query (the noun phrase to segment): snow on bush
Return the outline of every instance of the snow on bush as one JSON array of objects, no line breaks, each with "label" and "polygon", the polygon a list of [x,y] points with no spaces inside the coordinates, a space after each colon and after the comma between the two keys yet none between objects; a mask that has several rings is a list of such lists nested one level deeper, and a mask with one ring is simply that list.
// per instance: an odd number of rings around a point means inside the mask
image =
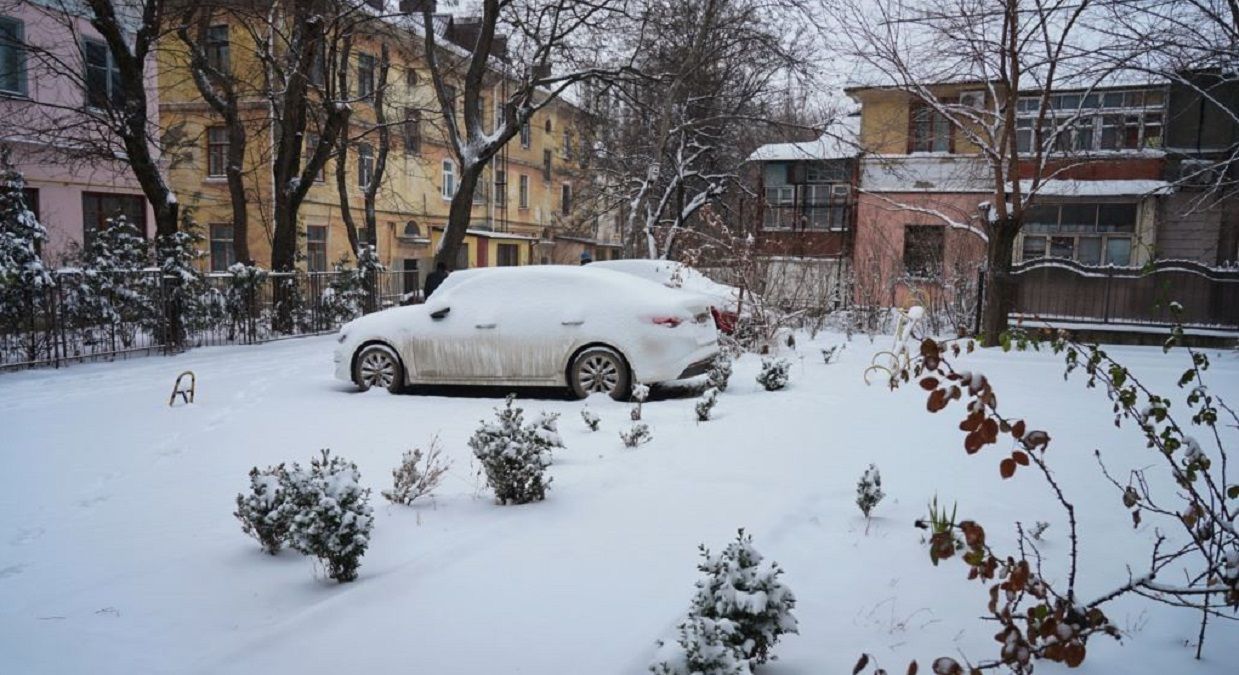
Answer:
[{"label": "snow on bush", "polygon": [[656,675],[750,675],[753,670],[740,649],[729,641],[736,628],[734,623],[726,619],[714,620],[700,616],[690,616],[678,626],[678,636],[675,643],[659,643],[655,663],[648,669]]},{"label": "snow on bush", "polygon": [[715,357],[707,376],[710,387],[720,392],[725,391],[732,373],[732,358],[725,352],[719,352]]},{"label": "snow on bush", "polygon": [[287,476],[284,465],[280,464],[263,470],[253,467],[249,473],[251,486],[250,493],[239,493],[236,498],[237,509],[233,515],[241,521],[243,532],[257,539],[266,553],[274,555],[283,547],[288,534],[291,514],[284,507],[287,494],[284,488]]},{"label": "snow on bush", "polygon": [[821,349],[822,356],[825,364],[828,365],[837,361],[846,344],[837,344],[826,348]]},{"label": "snow on bush", "polygon": [[638,383],[633,385],[631,392],[631,398],[637,403],[631,411],[630,416],[633,421],[641,421],[643,403],[647,400],[650,390],[648,385]]},{"label": "snow on bush", "polygon": [[487,485],[494,491],[496,500],[501,504],[520,504],[543,500],[551,479],[544,476],[546,467],[550,465],[550,455],[545,430],[535,425],[525,425],[523,417],[523,409],[513,406],[515,395],[508,395],[503,409],[496,409],[496,421],[482,423],[468,443],[486,476]]},{"label": "snow on bush", "polygon": [[763,358],[761,370],[756,379],[767,391],[774,391],[783,389],[788,384],[791,364],[789,360],[782,358]]},{"label": "snow on bush", "polygon": [[369,545],[369,536],[373,525],[372,510],[369,504],[370,490],[361,488],[356,465],[323,449],[321,457],[313,460],[308,471],[295,463],[287,472],[285,501],[281,510],[289,514],[289,545],[304,554],[316,556],[326,567],[328,577],[342,583],[356,579],[361,559]]},{"label": "snow on bush", "polygon": [[652,433],[646,423],[638,423],[627,429],[620,432],[621,439],[625,447],[634,448],[649,442],[652,440]]},{"label": "snow on bush", "polygon": [[391,502],[410,506],[418,497],[432,494],[439,485],[451,465],[450,460],[444,460],[437,435],[431,442],[427,451],[424,455],[420,449],[414,449],[403,453],[401,464],[393,472],[394,485],[392,489],[382,491],[382,495]]},{"label": "snow on bush", "polygon": [[531,428],[534,436],[548,451],[565,447],[557,428],[559,413],[549,413],[544,411],[539,413]]},{"label": "snow on bush", "polygon": [[885,496],[881,488],[881,475],[875,464],[870,464],[858,482],[856,502],[868,522],[872,511]]},{"label": "snow on bush", "polygon": [[764,562],[763,556],[752,546],[752,538],[741,529],[736,539],[719,554],[713,554],[703,545],[699,547],[703,560],[697,567],[704,576],[696,582],[697,590],[685,620],[680,626],[679,637],[675,646],[662,644],[657,660],[650,670],[661,675],[687,675],[701,673],[749,673],[752,666],[764,663],[772,657],[771,651],[783,634],[798,633],[797,619],[791,613],[796,603],[795,596],[779,579],[783,571],[777,564]]},{"label": "snow on bush", "polygon": [[710,388],[705,391],[701,399],[696,403],[695,408],[696,418],[698,422],[710,421],[712,410],[717,403],[718,389],[714,388]]},{"label": "snow on bush", "polygon": [[598,431],[600,425],[601,419],[598,415],[594,413],[586,406],[581,412],[581,416],[590,431]]}]

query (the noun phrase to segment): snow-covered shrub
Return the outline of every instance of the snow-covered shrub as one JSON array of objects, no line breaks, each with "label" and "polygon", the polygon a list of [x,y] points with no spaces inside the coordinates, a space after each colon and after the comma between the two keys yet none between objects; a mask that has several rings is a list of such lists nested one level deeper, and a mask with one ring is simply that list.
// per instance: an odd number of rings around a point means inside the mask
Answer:
[{"label": "snow-covered shrub", "polygon": [[726,352],[720,351],[715,357],[707,376],[710,387],[720,392],[725,391],[732,373],[732,359]]},{"label": "snow-covered shrub", "polygon": [[320,458],[314,458],[308,471],[295,463],[287,472],[285,503],[281,509],[289,514],[289,545],[300,552],[317,557],[326,567],[330,578],[342,583],[356,579],[361,558],[368,547],[370,531],[373,525],[372,510],[369,504],[370,489],[359,486],[360,475],[355,464],[324,450]]},{"label": "snow-covered shrub", "polygon": [[497,501],[502,504],[520,504],[543,500],[551,479],[544,476],[546,467],[550,465],[549,447],[541,431],[534,425],[525,425],[523,418],[523,409],[513,406],[515,395],[508,395],[503,409],[496,409],[496,421],[483,422],[468,443],[480,463],[488,485],[493,489]]},{"label": "snow-covered shrub", "polygon": [[445,460],[441,454],[441,448],[436,436],[431,442],[427,451],[424,455],[420,449],[414,449],[403,453],[401,464],[393,472],[393,488],[380,493],[389,501],[400,504],[409,505],[420,496],[431,495],[434,489],[438,487],[451,465],[450,460]]},{"label": "snow-covered shrub", "polygon": [[706,390],[701,399],[696,403],[695,408],[696,418],[698,422],[710,421],[712,409],[717,404],[718,389],[711,388]]},{"label": "snow-covered shrub", "polygon": [[783,389],[787,384],[789,379],[791,364],[789,360],[782,358],[763,358],[761,370],[756,379],[767,391],[774,391]]},{"label": "snow-covered shrub", "polygon": [[[173,344],[180,344],[188,332],[206,329],[219,319],[219,305],[207,290],[205,281],[194,262],[206,256],[199,246],[203,239],[196,225],[187,213],[180,230],[157,238],[154,244],[156,266],[162,275],[164,306],[170,310],[168,318],[177,320],[169,322],[168,328],[176,332],[166,336]],[[150,320],[151,329],[157,328],[164,318],[157,315]]]},{"label": "snow-covered shrub", "polygon": [[1029,529],[1029,533],[1034,540],[1041,541],[1043,538],[1044,534],[1051,525],[1045,521],[1035,521],[1034,525]]},{"label": "snow-covered shrub", "polygon": [[827,366],[836,361],[845,347],[843,343],[820,349],[825,363]]},{"label": "snow-covered shrub", "polygon": [[[751,666],[758,665],[770,659],[772,650],[782,635],[798,633],[798,623],[792,612],[796,602],[794,594],[778,579],[784,571],[776,564],[763,562],[763,556],[752,546],[752,538],[741,529],[736,540],[718,554],[712,554],[703,544],[700,548],[703,560],[697,567],[704,576],[696,582],[697,589],[685,621],[680,628],[679,646],[683,651],[657,663],[650,669],[657,673],[748,673]],[[728,652],[723,646],[731,646],[736,651]],[[676,669],[682,663],[685,670]]]},{"label": "snow-covered shrub", "polygon": [[581,416],[590,431],[598,431],[600,426],[601,418],[587,407],[584,407],[581,412]]},{"label": "snow-covered shrub", "polygon": [[274,556],[281,549],[286,540],[289,530],[291,514],[284,506],[287,494],[284,488],[287,476],[284,465],[280,464],[263,470],[253,467],[249,473],[251,486],[250,493],[239,493],[236,498],[237,509],[233,514],[241,522],[243,532],[257,539],[265,552]]},{"label": "snow-covered shrub", "polygon": [[267,283],[269,272],[261,267],[238,262],[228,267],[228,285],[224,293],[225,312],[230,323],[230,337],[251,340],[259,339],[264,326],[269,325],[269,321],[264,320],[260,321],[260,298],[261,288]]},{"label": "snow-covered shrub", "polygon": [[727,619],[715,620],[699,616],[689,616],[678,627],[678,636],[675,643],[665,643],[660,640],[654,663],[648,669],[656,675],[751,675],[752,668],[739,647],[730,642],[736,628],[734,623]]},{"label": "snow-covered shrub", "polygon": [[626,447],[635,448],[652,440],[652,434],[647,424],[643,423],[637,423],[628,429],[620,431],[620,436],[623,443]]},{"label": "snow-covered shrub", "polygon": [[872,511],[885,496],[881,488],[881,475],[875,464],[870,464],[858,482],[856,502],[867,520],[870,516]]},{"label": "snow-covered shrub", "polygon": [[630,416],[633,421],[641,421],[643,403],[647,400],[650,392],[649,386],[644,384],[637,383],[632,386],[631,397],[637,403],[630,412]]},{"label": "snow-covered shrub", "polygon": [[[39,250],[47,240],[46,230],[25,202],[23,176],[15,170],[6,169],[0,179],[0,326],[8,326],[16,329],[23,319],[31,316],[31,307],[44,290],[55,285],[55,281],[39,256]],[[27,353],[26,358],[33,359],[37,357],[37,353]],[[27,348],[37,352],[37,347],[31,345]],[[7,166],[7,157],[3,160]]]},{"label": "snow-covered shrub", "polygon": [[543,445],[546,450],[550,451],[556,448],[565,448],[564,444],[557,428],[558,420],[560,413],[550,413],[542,411],[534,421],[531,427],[534,438]]},{"label": "snow-covered shrub", "polygon": [[142,272],[150,266],[149,246],[141,232],[122,215],[107,221],[105,226],[93,232],[86,247],[79,252],[75,262],[81,269],[80,282],[66,289],[65,308],[75,324],[82,325],[118,324],[116,336],[126,346],[133,344],[135,324],[151,322],[156,315],[157,275]]}]

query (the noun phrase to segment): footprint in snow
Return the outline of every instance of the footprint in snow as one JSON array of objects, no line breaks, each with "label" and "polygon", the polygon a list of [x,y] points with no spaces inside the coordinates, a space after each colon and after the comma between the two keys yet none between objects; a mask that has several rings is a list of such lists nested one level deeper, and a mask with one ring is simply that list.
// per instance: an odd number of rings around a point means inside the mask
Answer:
[{"label": "footprint in snow", "polygon": [[0,579],[3,579],[16,576],[23,572],[26,566],[23,564],[15,564],[0,569]]},{"label": "footprint in snow", "polygon": [[46,530],[40,526],[33,528],[19,528],[16,535],[10,539],[10,545],[17,546],[28,544],[44,535]]}]

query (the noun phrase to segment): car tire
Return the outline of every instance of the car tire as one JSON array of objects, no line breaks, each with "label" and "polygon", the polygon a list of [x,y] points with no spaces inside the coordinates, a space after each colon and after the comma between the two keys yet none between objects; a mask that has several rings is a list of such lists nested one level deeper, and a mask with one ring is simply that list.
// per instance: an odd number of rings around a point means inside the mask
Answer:
[{"label": "car tire", "polygon": [[398,356],[390,347],[380,344],[372,344],[364,347],[358,352],[353,369],[353,380],[360,390],[364,392],[375,386],[386,388],[390,393],[399,393],[404,385],[404,376],[403,367]]},{"label": "car tire", "polygon": [[568,382],[574,394],[581,399],[595,393],[605,393],[615,400],[622,401],[629,397],[631,388],[631,372],[624,358],[615,350],[604,347],[593,347],[580,352],[572,361],[568,370]]}]

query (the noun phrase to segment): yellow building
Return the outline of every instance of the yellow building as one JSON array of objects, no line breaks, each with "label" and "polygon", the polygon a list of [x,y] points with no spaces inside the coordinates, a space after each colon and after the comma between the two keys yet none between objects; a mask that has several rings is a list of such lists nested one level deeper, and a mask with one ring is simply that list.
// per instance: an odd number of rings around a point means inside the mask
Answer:
[{"label": "yellow building", "polygon": [[[349,133],[351,144],[345,169],[349,209],[358,228],[364,227],[362,187],[371,175],[378,143],[372,94],[379,79],[381,44],[388,46],[390,63],[384,95],[391,140],[386,169],[376,196],[376,242],[381,263],[402,273],[406,293],[423,280],[447,219],[459,169],[447,143],[419,37],[389,25],[378,25],[372,33],[355,39],[349,61],[350,93],[354,100]],[[619,236],[591,213],[587,218],[575,202],[587,180],[578,126],[586,113],[565,100],[556,100],[535,114],[529,126],[511,140],[491,162],[478,186],[470,226],[457,267],[469,267],[574,262],[582,250],[596,257],[616,257]],[[221,272],[236,260],[232,210],[224,169],[227,140],[223,124],[194,85],[184,45],[174,39],[161,52],[159,73],[161,116],[182,142],[170,169],[170,180],[208,239],[206,269]],[[247,123],[248,141],[245,172],[250,256],[257,265],[270,266],[273,234],[270,107],[255,89],[240,105]],[[338,260],[352,257],[333,158],[329,161],[299,210],[303,267],[309,271],[326,271]],[[213,23],[208,33],[207,54],[225,65],[240,83],[263,81],[250,34],[231,16]],[[481,107],[489,127],[494,125],[499,101],[505,100],[510,83],[493,73]],[[315,135],[307,132],[307,152],[312,151]]]}]

